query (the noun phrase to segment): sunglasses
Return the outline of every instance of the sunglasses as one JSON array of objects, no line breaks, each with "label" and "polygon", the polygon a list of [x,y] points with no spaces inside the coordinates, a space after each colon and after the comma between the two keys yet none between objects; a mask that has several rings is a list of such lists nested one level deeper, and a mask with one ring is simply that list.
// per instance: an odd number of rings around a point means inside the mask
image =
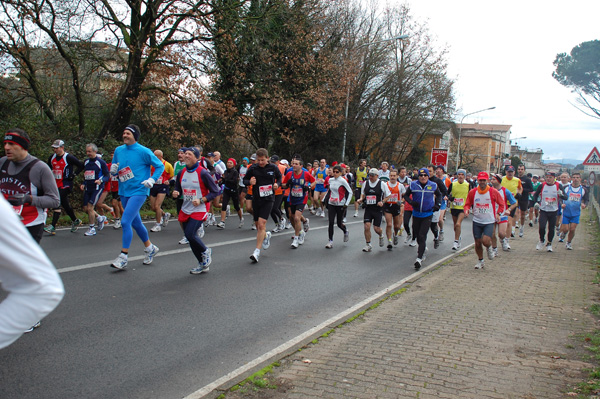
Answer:
[{"label": "sunglasses", "polygon": [[422,177],[428,177],[428,175],[426,174],[420,174],[417,176]]},{"label": "sunglasses", "polygon": [[333,173],[342,173],[340,171],[334,170]]}]

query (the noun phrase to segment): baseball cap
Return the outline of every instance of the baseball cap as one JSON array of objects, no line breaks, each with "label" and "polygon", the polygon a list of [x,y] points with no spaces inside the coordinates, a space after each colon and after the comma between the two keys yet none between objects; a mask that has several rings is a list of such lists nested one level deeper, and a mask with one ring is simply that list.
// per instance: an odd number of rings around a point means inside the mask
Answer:
[{"label": "baseball cap", "polygon": [[58,139],[53,142],[52,147],[55,148],[64,147],[65,142],[59,139]]},{"label": "baseball cap", "polygon": [[421,168],[420,170],[419,168],[418,174],[427,174],[425,175],[430,176],[428,168]]},{"label": "baseball cap", "polygon": [[207,157],[214,157],[214,153],[213,152],[209,152],[207,155]]},{"label": "baseball cap", "polygon": [[285,165],[289,165],[289,164],[288,160],[284,159],[283,158],[280,162],[280,163]]},{"label": "baseball cap", "polygon": [[[487,172],[482,172],[484,171],[478,173],[477,180],[488,180],[489,178],[489,176]],[[514,172],[514,167],[513,170]]]},{"label": "baseball cap", "polygon": [[514,172],[515,170],[514,166],[510,165],[508,165],[505,169],[506,172]]},{"label": "baseball cap", "polygon": [[369,171],[369,175],[379,175],[379,173],[378,169],[374,168],[371,168]]},{"label": "baseball cap", "polygon": [[546,174],[547,175],[556,177],[556,173],[551,171],[547,171]]},{"label": "baseball cap", "polygon": [[341,162],[340,167],[344,168],[348,168],[347,167],[343,162],[342,164]]},{"label": "baseball cap", "polygon": [[275,155],[275,154],[271,156],[270,160],[271,162],[275,162],[279,161],[279,159],[278,155]]},{"label": "baseball cap", "polygon": [[257,156],[256,157],[256,153],[255,153],[251,155],[250,160],[256,160]]}]

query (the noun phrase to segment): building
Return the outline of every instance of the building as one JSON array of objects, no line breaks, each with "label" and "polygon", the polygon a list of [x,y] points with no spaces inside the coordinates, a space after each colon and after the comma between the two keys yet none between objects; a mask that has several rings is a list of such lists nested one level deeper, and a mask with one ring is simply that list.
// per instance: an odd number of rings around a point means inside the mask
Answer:
[{"label": "building", "polygon": [[540,176],[544,174],[547,169],[548,171],[548,164],[544,164],[542,160],[543,158],[543,150],[539,148],[529,150],[528,148],[523,149],[516,145],[511,145],[511,156],[515,156],[520,157],[521,163],[525,165],[527,172]]},{"label": "building", "polygon": [[459,168],[463,168],[472,173],[477,173],[483,171],[498,173],[502,171],[505,159],[510,158],[511,147],[510,146],[511,125],[489,124],[483,124],[476,123],[472,124],[456,124],[453,136],[456,137],[455,143],[450,145],[451,153],[450,159],[455,169],[457,164]]}]

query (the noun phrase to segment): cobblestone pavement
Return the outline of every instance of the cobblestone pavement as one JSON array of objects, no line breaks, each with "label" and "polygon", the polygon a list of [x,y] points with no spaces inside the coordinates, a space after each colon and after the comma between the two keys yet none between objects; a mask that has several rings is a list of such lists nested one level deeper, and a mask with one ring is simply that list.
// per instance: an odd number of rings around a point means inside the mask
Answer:
[{"label": "cobblestone pavement", "polygon": [[473,269],[477,259],[473,249],[466,251],[444,266],[424,275],[410,285],[406,291],[387,300],[354,321],[338,328],[327,337],[283,359],[280,367],[275,368],[271,378],[286,388],[264,392],[228,393],[225,397],[329,398],[564,398],[569,385],[583,381],[582,369],[591,366],[582,361],[582,353],[576,350],[578,335],[594,328],[594,318],[584,309],[597,298],[600,291],[593,282],[596,272],[593,264],[597,250],[590,249],[590,230],[599,228],[596,224],[589,226],[584,218],[573,243],[574,251],[567,251],[563,243],[554,242],[554,252],[535,251],[538,238],[537,227],[526,226],[525,237],[511,239],[512,252],[502,252],[492,261],[487,260],[484,270]]}]

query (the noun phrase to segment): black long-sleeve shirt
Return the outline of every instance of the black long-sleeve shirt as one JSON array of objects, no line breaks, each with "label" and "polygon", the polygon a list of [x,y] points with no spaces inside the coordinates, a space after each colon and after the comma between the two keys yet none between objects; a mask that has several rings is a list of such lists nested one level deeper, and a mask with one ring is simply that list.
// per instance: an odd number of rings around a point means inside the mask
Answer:
[{"label": "black long-sleeve shirt", "polygon": [[[259,199],[274,200],[274,190],[272,187],[270,195],[260,195],[261,187],[265,187],[271,186],[276,183],[281,186],[282,175],[278,167],[273,164],[269,163],[263,167],[260,167],[257,163],[250,166],[243,180],[245,185],[247,186],[251,185],[249,180],[254,176],[256,179],[256,183],[253,187],[253,198]],[[261,191],[265,192],[265,188]]]}]

